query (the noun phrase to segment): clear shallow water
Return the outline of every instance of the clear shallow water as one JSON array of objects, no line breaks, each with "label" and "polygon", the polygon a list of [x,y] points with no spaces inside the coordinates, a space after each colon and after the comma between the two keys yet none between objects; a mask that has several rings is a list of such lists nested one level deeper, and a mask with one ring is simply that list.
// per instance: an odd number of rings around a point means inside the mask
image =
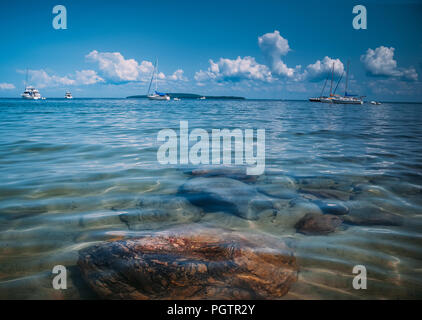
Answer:
[{"label": "clear shallow water", "polygon": [[[108,99],[25,101],[3,99],[0,104],[0,298],[92,298],[92,294],[83,283],[75,266],[80,249],[100,241],[135,236],[181,224],[192,223],[231,228],[248,232],[267,233],[288,239],[294,248],[300,270],[299,279],[284,298],[295,299],[306,298],[355,299],[376,298],[422,298],[422,104],[393,104],[354,106],[315,104],[304,102],[256,101],[208,101],[152,102],[145,100]],[[249,221],[214,208],[205,211],[191,203],[179,191],[193,177],[187,173],[193,166],[162,166],[156,160],[158,130],[165,128],[179,129],[179,120],[188,120],[190,129],[202,128],[210,132],[214,128],[266,129],[266,173],[252,183],[238,182],[246,189],[235,201],[247,201],[250,189],[270,198],[277,211],[261,210],[257,221]],[[306,212],[321,212],[317,200],[335,201],[348,207],[350,211],[390,212],[405,218],[403,226],[362,226],[344,225],[336,233],[320,236],[307,236],[296,232],[294,225]],[[51,270],[57,263],[69,267],[68,289],[60,292],[51,289]],[[368,272],[368,290],[352,289],[352,267],[357,264],[366,265]],[[279,197],[278,191],[288,192],[288,196]],[[208,188],[216,188],[211,182]]]}]

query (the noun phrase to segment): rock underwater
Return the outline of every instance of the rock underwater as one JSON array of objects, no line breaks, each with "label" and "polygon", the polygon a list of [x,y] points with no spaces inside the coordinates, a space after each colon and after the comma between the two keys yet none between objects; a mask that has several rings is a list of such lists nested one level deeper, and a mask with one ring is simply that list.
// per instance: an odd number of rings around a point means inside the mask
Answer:
[{"label": "rock underwater", "polygon": [[273,237],[256,234],[246,234],[218,228],[194,228],[186,226],[183,231],[182,228],[158,232],[144,237],[108,242],[83,249],[79,253],[78,265],[86,282],[101,298],[110,299],[277,299],[287,293],[292,283],[296,281],[298,270],[293,252],[284,241]]},{"label": "rock underwater", "polygon": [[324,235],[336,231],[336,228],[342,224],[343,220],[337,216],[328,214],[324,214],[308,213],[302,219],[298,221],[295,227],[298,232],[308,235]]},{"label": "rock underwater", "polygon": [[273,204],[270,198],[263,194],[258,192],[255,187],[234,179],[223,177],[199,177],[190,179],[180,188],[178,196],[186,197],[192,204],[202,208],[206,211],[221,211],[236,215],[249,220],[256,220],[260,217],[258,212],[273,208]]}]

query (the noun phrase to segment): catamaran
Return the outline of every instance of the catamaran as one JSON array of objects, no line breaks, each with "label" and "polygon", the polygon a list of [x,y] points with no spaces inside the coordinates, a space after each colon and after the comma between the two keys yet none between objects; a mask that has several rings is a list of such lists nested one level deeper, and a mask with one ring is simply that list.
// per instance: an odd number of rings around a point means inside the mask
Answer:
[{"label": "catamaran", "polygon": [[352,95],[347,93],[348,85],[349,66],[349,62],[348,61],[347,67],[346,78],[345,91],[345,95],[343,96],[338,96],[333,99],[333,103],[340,104],[347,104],[362,105],[363,103],[362,97],[358,97],[357,95]]},{"label": "catamaran", "polygon": [[28,81],[28,70],[26,70],[25,91],[21,95],[23,99],[34,100],[42,99],[42,98],[38,90],[31,86],[29,86],[27,85]]},{"label": "catamaran", "polygon": [[[170,96],[168,94],[159,92],[157,91],[158,71],[158,58],[155,63],[153,72],[149,86],[147,94],[148,99],[153,100],[163,100],[167,101],[170,100]],[[154,93],[150,94],[151,86],[154,79],[155,77],[155,89]]]}]

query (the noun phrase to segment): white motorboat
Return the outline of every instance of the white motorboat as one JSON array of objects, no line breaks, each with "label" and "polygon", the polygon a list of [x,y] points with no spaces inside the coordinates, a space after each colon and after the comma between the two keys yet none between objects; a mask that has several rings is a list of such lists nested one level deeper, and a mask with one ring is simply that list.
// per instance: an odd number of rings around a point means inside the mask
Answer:
[{"label": "white motorboat", "polygon": [[73,96],[72,95],[68,90],[65,94],[65,99],[73,99]]},{"label": "white motorboat", "polygon": [[[158,71],[158,58],[155,63],[153,72],[149,86],[147,94],[147,98],[151,100],[165,101],[169,101],[170,100],[170,96],[168,94],[159,92],[157,91]],[[154,93],[150,94],[150,91],[152,83],[154,80],[155,78],[155,89]]]},{"label": "white motorboat", "polygon": [[180,101],[181,99],[176,97],[172,100],[176,101]]},{"label": "white motorboat", "polygon": [[42,98],[38,90],[31,86],[27,86],[29,87],[26,87],[24,92],[22,94],[22,98],[24,99],[33,100],[37,100]]},{"label": "white motorboat", "polygon": [[381,103],[376,101],[371,101],[370,103],[373,105],[381,105]]},{"label": "white motorboat", "polygon": [[198,99],[200,100],[206,100],[206,98],[207,97],[203,96]]},{"label": "white motorboat", "polygon": [[38,90],[31,86],[29,86],[27,85],[28,81],[28,68],[26,71],[25,85],[25,89],[21,96],[22,96],[23,99],[33,100],[37,100],[42,99],[42,98]]},{"label": "white motorboat", "polygon": [[25,86],[25,90],[22,94],[22,98],[24,99],[31,100],[37,100],[41,99],[41,95],[38,90],[31,86],[28,86],[28,69],[26,69]]}]

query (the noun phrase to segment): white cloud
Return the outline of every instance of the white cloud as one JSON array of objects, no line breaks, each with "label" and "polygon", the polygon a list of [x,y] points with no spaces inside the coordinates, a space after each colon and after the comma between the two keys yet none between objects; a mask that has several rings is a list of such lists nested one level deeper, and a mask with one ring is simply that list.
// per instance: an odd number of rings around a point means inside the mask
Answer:
[{"label": "white cloud", "polygon": [[138,79],[140,66],[136,60],[132,59],[126,59],[118,52],[107,52],[101,53],[96,50],[92,50],[86,57],[88,61],[97,62],[101,73],[108,79],[112,80],[116,82],[130,81],[134,81]]},{"label": "white cloud", "polygon": [[179,69],[175,71],[172,75],[168,77],[171,80],[176,80],[187,81],[187,79],[184,75],[184,71],[181,69]]},{"label": "white cloud", "polygon": [[267,33],[263,35],[258,38],[258,44],[270,66],[272,73],[284,77],[293,77],[295,72],[295,68],[290,68],[282,61],[281,57],[284,56],[291,50],[288,43],[288,40],[284,38],[280,35],[279,31],[276,30],[272,33]]},{"label": "white cloud", "polygon": [[272,81],[272,76],[269,68],[256,62],[255,58],[247,56],[243,58],[239,57],[236,59],[231,59],[221,58],[216,62],[209,60],[210,66],[206,71],[201,70],[195,74],[194,79],[199,82],[214,80],[218,82],[225,81],[229,81],[236,82],[244,80],[255,80],[267,82]]},{"label": "white cloud", "polygon": [[[322,79],[326,78],[330,76],[333,69],[335,76],[341,76],[344,71],[344,66],[340,59],[333,59],[327,56],[322,59],[322,61],[318,60],[314,63],[307,66],[301,78],[311,81],[318,81]],[[333,68],[334,63],[334,70]]]},{"label": "white cloud", "polygon": [[100,82],[104,82],[104,78],[103,80],[94,70],[82,70],[80,71],[76,71],[76,82],[79,84],[87,85],[94,84]]},{"label": "white cloud", "polygon": [[395,48],[391,47],[390,48],[381,46],[374,50],[369,48],[365,54],[361,56],[361,60],[365,67],[368,75],[375,76],[394,77],[398,77],[404,80],[411,81],[417,81],[418,75],[414,67],[406,68],[397,68],[397,62],[394,58],[394,54]]},{"label": "white cloud", "polygon": [[[152,62],[145,60],[140,63],[133,59],[125,59],[121,53],[117,52],[99,52],[96,50],[92,50],[86,57],[87,60],[93,62],[98,63],[99,72],[103,80],[108,82],[117,84],[134,81],[149,81],[153,71],[154,67]],[[187,81],[183,74],[185,72],[181,69],[177,69],[172,75],[168,76],[161,72],[158,73],[157,78],[160,80],[175,80]]]},{"label": "white cloud", "polygon": [[65,76],[61,77],[56,75],[49,75],[46,71],[41,69],[42,70],[28,70],[29,80],[31,85],[35,85],[39,88],[51,87],[64,86],[74,85],[75,84],[75,80],[68,78],[70,77]]},{"label": "white cloud", "polygon": [[15,89],[15,86],[13,84],[7,83],[0,83],[0,90],[10,90]]},{"label": "white cloud", "polygon": [[145,77],[150,76],[153,70],[153,64],[149,61],[143,61],[139,64],[135,59],[125,59],[121,53],[117,52],[99,52],[94,50],[87,55],[86,56],[87,60],[98,63],[99,70],[102,77],[111,82],[118,83],[133,81],[145,80]]},{"label": "white cloud", "polygon": [[[94,84],[98,82],[105,82],[94,70],[86,70],[76,71],[74,75],[61,76],[48,74],[45,70],[41,69],[39,70],[28,70],[28,77],[29,75],[28,85],[32,85],[38,88],[55,87],[73,86]],[[26,73],[22,70],[18,70],[19,73]]]}]

